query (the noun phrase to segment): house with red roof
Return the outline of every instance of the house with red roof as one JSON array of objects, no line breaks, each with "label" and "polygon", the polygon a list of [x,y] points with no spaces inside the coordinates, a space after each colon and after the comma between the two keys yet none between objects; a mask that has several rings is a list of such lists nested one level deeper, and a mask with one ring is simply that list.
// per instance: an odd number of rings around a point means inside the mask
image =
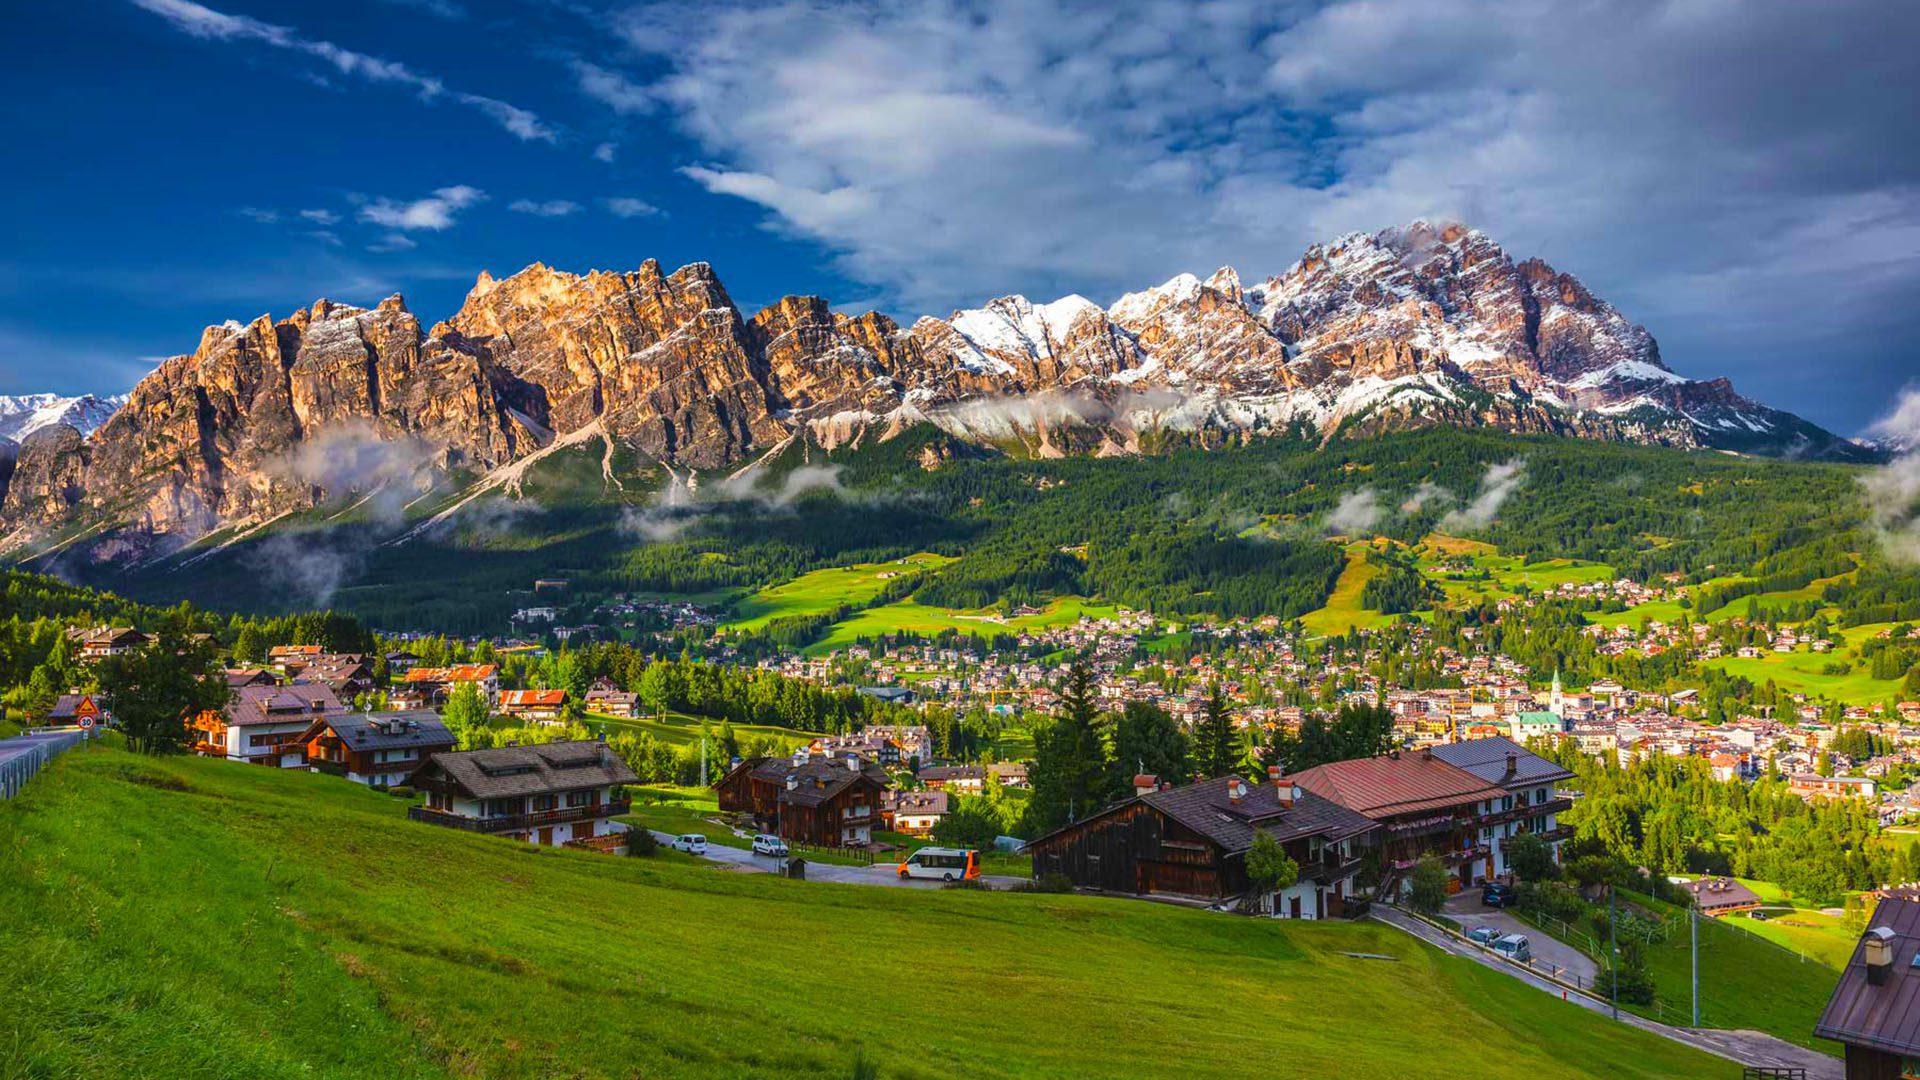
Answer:
[{"label": "house with red roof", "polygon": [[563,722],[563,714],[569,699],[568,691],[562,689],[545,690],[508,690],[500,692],[499,711],[516,719],[545,724],[558,724]]},{"label": "house with red roof", "polygon": [[1500,815],[1504,789],[1440,758],[1429,748],[1319,765],[1292,776],[1299,787],[1377,823],[1385,887],[1391,887],[1426,853],[1438,856],[1463,887],[1495,875],[1494,847],[1481,831]]}]

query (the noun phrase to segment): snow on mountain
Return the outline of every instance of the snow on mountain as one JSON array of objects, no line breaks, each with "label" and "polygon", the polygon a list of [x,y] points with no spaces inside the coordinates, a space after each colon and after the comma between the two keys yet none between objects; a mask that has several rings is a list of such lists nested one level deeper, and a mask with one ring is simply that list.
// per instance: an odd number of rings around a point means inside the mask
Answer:
[{"label": "snow on mountain", "polygon": [[86,436],[106,421],[128,398],[125,394],[105,396],[90,395],[64,396],[48,393],[0,396],[0,436],[18,442],[37,431],[58,424],[67,424]]}]

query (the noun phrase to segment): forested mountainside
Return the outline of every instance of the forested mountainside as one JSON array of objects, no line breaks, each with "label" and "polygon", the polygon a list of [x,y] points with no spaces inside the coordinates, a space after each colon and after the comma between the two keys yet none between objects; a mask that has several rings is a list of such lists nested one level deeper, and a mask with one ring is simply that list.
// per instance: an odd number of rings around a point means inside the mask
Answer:
[{"label": "forested mountainside", "polygon": [[1540,260],[1516,260],[1489,237],[1461,226],[1420,223],[1314,246],[1282,273],[1252,281],[1225,267],[1202,279],[1185,274],[1102,307],[1077,295],[1038,305],[1016,295],[904,327],[878,312],[850,317],[816,297],[790,297],[747,317],[707,264],[573,275],[537,264],[503,280],[483,274],[458,313],[426,328],[396,295],[369,310],[322,300],[285,318],[209,326],[193,352],[164,361],[97,430],[51,422],[0,454],[0,522],[7,551],[119,563],[156,559],[214,535],[261,528],[294,514],[361,501],[406,519],[465,489],[515,484],[531,461],[581,445],[598,449],[610,479],[622,462],[695,485],[790,447],[829,451],[939,431],[954,444],[1014,457],[1113,456],[1272,437],[1314,441],[1441,425],[1842,460],[1871,460],[1875,452],[1736,394],[1724,380],[1691,381],[1669,370],[1651,333]]},{"label": "forested mountainside", "polygon": [[[330,603],[384,626],[495,633],[539,578],[566,578],[577,595],[639,592],[688,595],[774,584],[809,570],[932,552],[957,558],[934,573],[893,583],[930,604],[964,608],[1078,593],[1163,612],[1293,616],[1322,605],[1342,563],[1333,535],[1379,535],[1411,543],[1434,531],[1477,537],[1511,555],[1599,560],[1640,581],[1672,573],[1700,582],[1735,570],[1807,575],[1852,551],[1879,567],[1856,468],[1440,427],[1330,443],[1282,436],[1214,450],[1191,448],[1116,458],[1018,459],[984,452],[926,427],[891,441],[825,450],[795,446],[770,460],[753,480],[656,491],[616,458],[613,476],[628,476],[624,489],[606,478],[602,448],[580,446],[539,459],[512,490],[486,493],[397,544],[392,525],[357,508],[342,516],[317,510],[269,531],[130,569],[93,567],[92,578],[146,599],[243,610],[285,610]],[[31,564],[85,575],[85,564],[56,557]]]}]

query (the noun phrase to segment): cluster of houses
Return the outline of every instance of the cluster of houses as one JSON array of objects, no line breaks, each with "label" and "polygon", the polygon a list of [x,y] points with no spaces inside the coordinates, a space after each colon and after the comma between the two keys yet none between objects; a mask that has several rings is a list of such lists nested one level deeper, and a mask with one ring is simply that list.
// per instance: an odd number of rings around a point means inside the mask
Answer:
[{"label": "cluster of houses", "polygon": [[1280,917],[1314,919],[1346,915],[1363,891],[1356,879],[1370,859],[1380,868],[1374,895],[1393,895],[1422,856],[1435,855],[1460,888],[1508,875],[1507,857],[1516,835],[1533,833],[1547,843],[1556,860],[1567,833],[1557,816],[1571,804],[1559,787],[1572,774],[1509,739],[1499,736],[1322,765],[1289,775],[1272,766],[1264,784],[1231,775],[1173,787],[1150,776],[1137,777],[1135,795],[1027,843],[1036,876],[1060,874],[1077,886],[1131,894],[1161,894],[1219,900],[1242,896],[1251,888],[1245,860],[1257,834],[1268,834],[1300,869],[1296,882],[1258,901],[1265,909]]}]

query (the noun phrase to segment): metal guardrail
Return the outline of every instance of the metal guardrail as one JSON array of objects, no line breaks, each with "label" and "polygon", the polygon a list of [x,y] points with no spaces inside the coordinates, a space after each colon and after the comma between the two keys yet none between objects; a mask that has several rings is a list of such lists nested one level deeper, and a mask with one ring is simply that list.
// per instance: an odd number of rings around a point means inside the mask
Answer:
[{"label": "metal guardrail", "polygon": [[61,753],[83,742],[87,734],[78,730],[23,735],[12,739],[0,741],[0,798],[13,798],[37,772]]}]

